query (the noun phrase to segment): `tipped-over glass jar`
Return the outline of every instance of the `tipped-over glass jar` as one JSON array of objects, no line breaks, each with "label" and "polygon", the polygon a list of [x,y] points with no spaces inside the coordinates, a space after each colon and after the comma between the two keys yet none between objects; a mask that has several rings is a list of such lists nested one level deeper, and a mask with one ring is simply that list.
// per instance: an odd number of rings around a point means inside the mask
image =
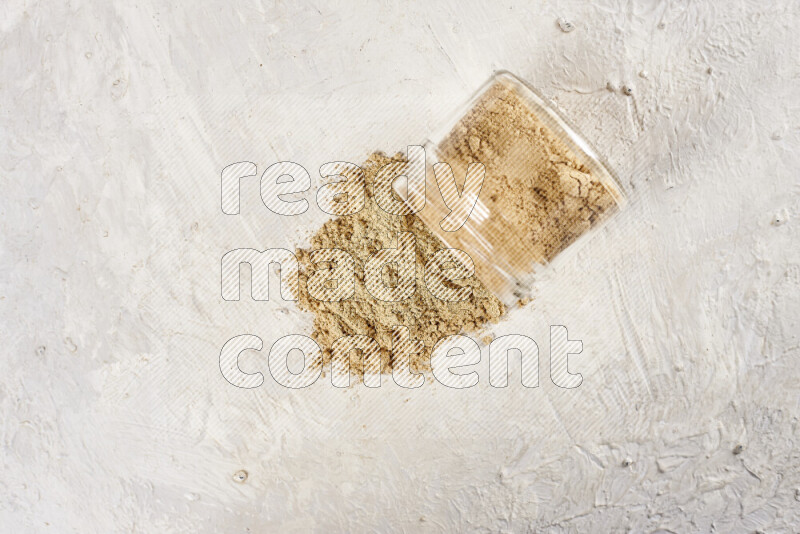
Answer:
[{"label": "tipped-over glass jar", "polygon": [[[435,172],[426,172],[427,205],[417,214],[431,231],[449,247],[463,250],[473,259],[476,276],[504,303],[512,305],[529,295],[535,275],[568,248],[574,250],[576,241],[582,241],[625,204],[624,194],[613,173],[586,140],[551,106],[526,83],[508,72],[497,72],[476,93],[426,145],[427,157]],[[443,222],[453,206],[474,205],[464,224],[456,228],[459,216]],[[482,163],[485,174],[480,190],[476,190],[481,168],[473,163]],[[453,173],[448,187],[447,167],[448,163]],[[464,195],[473,196],[465,203]]]}]

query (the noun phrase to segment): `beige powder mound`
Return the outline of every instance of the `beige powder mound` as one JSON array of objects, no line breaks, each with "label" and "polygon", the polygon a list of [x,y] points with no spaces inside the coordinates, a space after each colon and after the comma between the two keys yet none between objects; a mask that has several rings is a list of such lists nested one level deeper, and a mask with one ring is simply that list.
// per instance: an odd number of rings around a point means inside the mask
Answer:
[{"label": "beige powder mound", "polygon": [[[384,373],[391,372],[392,327],[398,325],[409,326],[411,336],[424,343],[424,351],[411,356],[411,371],[421,372],[430,370],[430,350],[439,339],[449,335],[479,332],[484,324],[497,321],[506,311],[505,306],[475,277],[451,283],[454,287],[467,286],[472,287],[472,294],[467,300],[459,302],[446,302],[438,299],[429,293],[424,280],[424,265],[436,251],[447,247],[414,215],[401,216],[389,214],[381,209],[374,200],[372,184],[377,171],[388,163],[405,160],[402,155],[390,157],[377,153],[372,155],[362,167],[366,175],[366,204],[360,212],[335,218],[325,223],[311,239],[312,250],[301,249],[296,252],[300,265],[300,284],[299,307],[314,314],[314,330],[311,337],[323,348],[325,367],[329,369],[332,343],[344,335],[362,334],[375,339],[380,345]],[[416,290],[411,298],[398,302],[385,302],[375,299],[364,287],[364,266],[370,255],[383,248],[396,248],[398,232],[412,232],[416,239]],[[307,288],[308,275],[316,269],[311,263],[309,255],[313,250],[337,248],[348,252],[355,260],[356,287],[354,296],[347,300],[336,302],[323,302],[310,297]],[[354,376],[359,377],[364,369],[361,357],[351,357]],[[391,285],[395,283],[391,271],[386,280]]]}]

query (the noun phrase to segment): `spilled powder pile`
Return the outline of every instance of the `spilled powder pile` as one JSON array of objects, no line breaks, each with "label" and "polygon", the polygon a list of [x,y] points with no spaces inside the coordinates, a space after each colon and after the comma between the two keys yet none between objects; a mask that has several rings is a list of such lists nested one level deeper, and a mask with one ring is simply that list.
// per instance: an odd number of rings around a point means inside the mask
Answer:
[{"label": "spilled powder pile", "polygon": [[[332,343],[344,335],[361,334],[376,340],[380,346],[384,373],[391,372],[392,327],[398,325],[409,326],[411,337],[425,343],[424,351],[411,355],[411,370],[418,372],[430,370],[430,350],[440,338],[453,334],[478,332],[484,324],[497,321],[506,311],[505,307],[476,277],[454,282],[455,286],[472,287],[472,294],[468,299],[460,302],[445,302],[434,297],[427,289],[424,278],[425,264],[436,251],[447,247],[414,215],[401,216],[389,214],[380,208],[374,200],[372,186],[376,173],[386,164],[397,161],[405,161],[401,155],[390,157],[377,153],[372,155],[362,167],[366,175],[366,200],[364,208],[357,213],[336,218],[325,223],[311,239],[311,250],[303,249],[297,251],[300,268],[299,308],[314,313],[314,331],[311,335],[324,351],[324,364],[330,363]],[[411,298],[398,302],[384,302],[373,297],[366,289],[364,283],[364,266],[369,257],[381,248],[396,248],[398,232],[410,232],[416,237],[416,290]],[[346,251],[355,259],[356,292],[352,298],[338,302],[323,302],[310,297],[307,288],[308,275],[315,270],[309,256],[312,250],[337,248]],[[361,357],[351,357],[354,378],[359,376],[364,368]]]},{"label": "spilled powder pile", "polygon": [[[461,333],[478,333],[484,325],[497,321],[507,310],[498,298],[508,286],[507,273],[528,272],[533,264],[546,264],[573,241],[618,209],[615,185],[600,180],[551,129],[552,117],[538,115],[513,82],[500,79],[487,89],[438,146],[437,159],[450,164],[461,189],[469,163],[478,162],[485,164],[485,179],[474,214],[459,231],[443,232],[438,223],[448,211],[435,185],[428,188],[428,206],[416,215],[400,216],[385,213],[374,200],[372,187],[376,173],[387,163],[405,161],[403,156],[372,155],[363,166],[366,176],[366,205],[359,213],[335,218],[323,225],[311,239],[312,249],[335,248],[345,250],[355,259],[356,291],[353,298],[338,302],[320,302],[308,296],[307,278],[315,269],[308,257],[313,250],[297,250],[301,266],[299,308],[314,313],[314,338],[324,350],[326,368],[330,362],[332,344],[342,336],[356,334],[370,336],[380,344],[384,373],[391,371],[392,326],[409,326],[411,336],[425,343],[424,351],[411,356],[411,372],[430,370],[430,350],[441,337]],[[400,302],[385,302],[375,299],[364,287],[364,266],[368,258],[380,248],[396,248],[398,232],[412,232],[416,238],[416,290],[412,297]],[[464,250],[474,259],[476,276],[452,284],[472,287],[472,294],[465,302],[444,302],[431,295],[424,282],[425,263],[437,250],[450,247]],[[361,376],[364,367],[361,357],[351,358],[355,377]],[[508,270],[494,268],[495,262],[503,261],[508,260]],[[480,252],[481,243],[491,244]]]}]

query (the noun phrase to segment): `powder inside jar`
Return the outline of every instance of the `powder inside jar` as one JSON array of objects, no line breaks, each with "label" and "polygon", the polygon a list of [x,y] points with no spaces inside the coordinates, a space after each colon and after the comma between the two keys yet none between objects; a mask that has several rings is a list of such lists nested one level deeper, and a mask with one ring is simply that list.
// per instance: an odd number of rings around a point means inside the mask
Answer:
[{"label": "powder inside jar", "polygon": [[427,187],[429,204],[418,216],[448,245],[467,251],[475,261],[477,274],[496,295],[505,297],[512,291],[514,283],[540,266],[548,264],[561,252],[590,229],[597,226],[618,210],[621,194],[606,171],[599,172],[599,163],[576,153],[568,144],[569,135],[543,107],[534,103],[525,86],[501,76],[479,96],[472,106],[434,148],[436,159],[449,164],[457,178],[463,179],[471,162],[481,162],[485,167],[485,181],[473,213],[489,213],[487,217],[471,217],[460,231],[442,232],[437,223],[446,210],[443,199],[435,185]]}]

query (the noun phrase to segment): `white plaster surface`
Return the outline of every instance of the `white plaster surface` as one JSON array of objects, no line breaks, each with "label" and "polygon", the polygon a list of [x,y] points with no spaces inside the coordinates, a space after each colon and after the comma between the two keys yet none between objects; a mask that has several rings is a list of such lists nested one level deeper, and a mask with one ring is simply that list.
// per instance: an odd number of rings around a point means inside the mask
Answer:
[{"label": "white plaster surface", "polygon": [[[791,0],[741,1],[321,2],[216,1],[179,3],[4,0],[0,6],[0,162],[2,241],[0,245],[0,531],[5,532],[797,532],[800,528],[800,340],[800,39],[800,3]],[[618,170],[632,203],[577,255],[539,281],[536,301],[491,329],[494,334],[527,333],[547,356],[549,324],[564,324],[585,349],[569,363],[585,380],[577,390],[560,390],[549,381],[549,361],[543,357],[541,387],[526,390],[513,375],[507,389],[490,388],[485,348],[477,388],[453,391],[432,383],[408,392],[385,380],[382,388],[337,390],[324,378],[306,391],[290,391],[268,379],[260,389],[242,391],[225,382],[218,367],[219,349],[234,334],[256,334],[269,346],[281,335],[308,332],[310,319],[282,301],[224,303],[219,296],[219,260],[230,248],[294,247],[326,218],[316,207],[295,218],[272,216],[258,198],[258,180],[243,181],[241,216],[225,216],[219,208],[219,173],[226,164],[249,159],[262,170],[280,159],[301,162],[313,175],[324,161],[362,161],[374,148],[393,152],[425,138],[497,68],[528,79],[563,110]],[[241,366],[265,371],[265,359],[249,353]],[[575,25],[569,33],[559,29],[561,17]]]}]

